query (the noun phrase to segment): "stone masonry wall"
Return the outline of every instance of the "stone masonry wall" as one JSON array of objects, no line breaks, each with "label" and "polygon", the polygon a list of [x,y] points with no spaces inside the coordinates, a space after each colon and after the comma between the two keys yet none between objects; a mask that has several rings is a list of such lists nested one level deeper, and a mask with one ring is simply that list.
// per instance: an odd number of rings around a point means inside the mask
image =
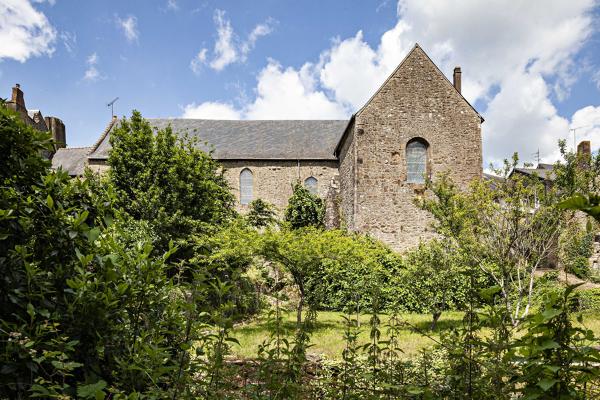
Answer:
[{"label": "stone masonry wall", "polygon": [[296,161],[279,160],[252,161],[248,160],[236,161],[220,160],[221,164],[226,168],[225,174],[236,200],[238,211],[244,212],[248,207],[239,204],[240,195],[239,188],[240,182],[239,178],[241,171],[245,168],[250,169],[253,175],[253,199],[260,198],[274,205],[281,213],[285,209],[289,198],[292,194],[292,185],[300,179],[302,183],[307,177],[314,176],[318,181],[318,193],[321,198],[326,199],[332,179],[338,172],[337,161],[301,161]]},{"label": "stone masonry wall", "polygon": [[[397,250],[405,250],[433,237],[430,217],[413,203],[416,197],[426,195],[423,185],[406,183],[407,176],[405,155],[407,142],[417,136],[428,141],[428,174],[434,178],[440,173],[447,172],[460,188],[465,188],[470,181],[482,175],[481,119],[418,46],[416,47],[382,88],[357,115],[354,128],[356,199],[354,220],[347,218],[352,229],[371,234]],[[342,181],[349,179],[342,176]],[[348,173],[342,169],[343,175]]]},{"label": "stone masonry wall", "polygon": [[354,138],[354,126],[351,126],[348,135],[340,150],[339,159],[339,180],[340,184],[339,193],[339,212],[340,224],[352,229],[354,225],[354,209],[355,181]]}]

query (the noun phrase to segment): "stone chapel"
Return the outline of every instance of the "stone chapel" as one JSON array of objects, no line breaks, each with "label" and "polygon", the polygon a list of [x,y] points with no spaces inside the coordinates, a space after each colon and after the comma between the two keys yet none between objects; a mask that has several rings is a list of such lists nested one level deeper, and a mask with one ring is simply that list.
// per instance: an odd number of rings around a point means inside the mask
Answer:
[{"label": "stone chapel", "polygon": [[[224,166],[226,176],[242,213],[251,200],[261,198],[283,211],[292,192],[292,184],[301,181],[313,192],[326,200],[328,226],[345,226],[350,230],[369,234],[397,250],[404,250],[432,237],[429,216],[414,204],[414,198],[425,194],[425,179],[446,171],[458,186],[464,188],[471,180],[482,178],[482,157],[481,116],[461,94],[461,69],[456,67],[451,83],[419,45],[415,45],[405,58],[367,102],[348,120],[227,120],[149,119],[150,124],[157,129],[170,125],[175,132],[197,135],[204,149],[213,149],[213,156]],[[92,147],[81,149],[59,148],[53,158],[53,168],[61,167],[74,176],[81,174],[85,166],[99,172],[106,171],[110,146],[109,139],[111,130],[119,124],[119,119],[113,118]]]}]

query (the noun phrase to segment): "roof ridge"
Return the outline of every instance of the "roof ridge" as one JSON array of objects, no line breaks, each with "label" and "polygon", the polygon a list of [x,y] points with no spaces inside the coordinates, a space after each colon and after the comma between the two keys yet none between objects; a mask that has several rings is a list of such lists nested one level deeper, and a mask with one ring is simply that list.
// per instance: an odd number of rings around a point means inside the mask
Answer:
[{"label": "roof ridge", "polygon": [[88,155],[90,155],[95,152],[103,141],[114,125],[118,119],[118,117],[117,116],[113,116],[111,120],[99,138],[88,153]]},{"label": "roof ridge", "polygon": [[62,147],[57,150],[67,150],[84,149],[88,149],[92,147],[93,146],[76,146],[74,147],[71,146],[67,147]]},{"label": "roof ridge", "polygon": [[348,121],[348,118],[340,119],[239,119],[235,120],[229,119],[220,119],[198,118],[185,118],[177,117],[173,118],[169,117],[162,118],[143,118],[149,120],[164,120],[168,121],[172,120],[176,121],[180,121],[184,120],[189,121],[203,121],[226,122],[344,122]]}]

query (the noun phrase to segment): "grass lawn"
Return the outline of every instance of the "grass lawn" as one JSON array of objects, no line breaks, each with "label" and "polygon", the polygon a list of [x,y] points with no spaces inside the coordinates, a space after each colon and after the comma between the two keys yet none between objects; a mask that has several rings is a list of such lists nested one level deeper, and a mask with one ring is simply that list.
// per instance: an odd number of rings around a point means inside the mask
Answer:
[{"label": "grass lawn", "polygon": [[[311,338],[312,347],[309,349],[309,353],[323,355],[329,358],[340,358],[345,345],[344,340],[344,323],[341,312],[318,312],[316,328]],[[234,336],[240,341],[240,346],[233,345],[233,353],[237,356],[247,358],[256,358],[258,346],[269,336],[269,331],[266,317],[260,317],[248,323],[237,326],[234,330]],[[400,319],[435,338],[439,337],[440,332],[462,324],[463,312],[446,312],[441,315],[436,332],[429,331],[432,316],[425,314],[401,314]],[[407,358],[418,353],[421,349],[434,344],[432,340],[414,331],[410,326],[406,325],[401,330],[400,338],[404,354]],[[600,314],[584,314],[584,325],[588,328],[593,330],[597,336],[600,336]],[[363,344],[369,342],[369,315],[360,315],[361,333],[359,337],[359,343]],[[284,326],[289,335],[293,334],[296,317],[295,312],[284,313]],[[381,314],[382,328],[382,341],[386,336],[385,327],[388,317]]]}]

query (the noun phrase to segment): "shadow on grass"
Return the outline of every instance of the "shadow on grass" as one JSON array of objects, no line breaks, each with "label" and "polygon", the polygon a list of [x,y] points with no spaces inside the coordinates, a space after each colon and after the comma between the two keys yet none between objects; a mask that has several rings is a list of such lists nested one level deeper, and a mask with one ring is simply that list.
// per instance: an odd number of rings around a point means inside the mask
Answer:
[{"label": "shadow on grass", "polygon": [[431,318],[427,320],[416,322],[410,323],[410,325],[420,331],[431,333],[437,333],[443,331],[449,330],[455,328],[461,327],[463,323],[462,318],[455,317],[457,318],[442,319],[438,320],[435,329],[431,331],[431,326],[432,320]]},{"label": "shadow on grass", "polygon": [[[266,334],[275,330],[275,323],[272,321],[267,321],[263,319],[252,322],[251,324],[238,327],[234,331],[247,335],[252,335],[264,332]],[[338,329],[342,327],[342,322],[337,323],[332,321],[319,321],[318,318],[314,325],[314,332],[330,329]],[[296,321],[285,320],[281,322],[284,333],[289,334],[293,333],[296,329]]]}]

